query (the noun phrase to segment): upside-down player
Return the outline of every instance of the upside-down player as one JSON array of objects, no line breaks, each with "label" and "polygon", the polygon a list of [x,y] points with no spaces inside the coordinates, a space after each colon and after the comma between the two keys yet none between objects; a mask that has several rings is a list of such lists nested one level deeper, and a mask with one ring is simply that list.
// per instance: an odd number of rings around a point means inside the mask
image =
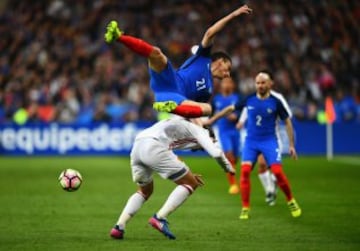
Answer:
[{"label": "upside-down player", "polygon": [[211,106],[207,103],[212,94],[213,86],[213,78],[222,78],[230,76],[231,64],[231,59],[225,52],[215,52],[211,54],[211,50],[215,35],[223,29],[229,21],[243,14],[248,14],[252,11],[247,5],[243,5],[229,14],[219,20],[206,30],[196,54],[189,58],[179,69],[175,70],[167,57],[159,48],[149,44],[142,40],[125,34],[119,29],[116,21],[112,21],[108,24],[105,36],[105,42],[110,43],[117,41],[123,44],[137,54],[148,59],[150,78],[150,86],[154,93],[155,99],[153,106],[155,110],[163,112],[171,112],[186,117],[199,117],[211,114]]}]

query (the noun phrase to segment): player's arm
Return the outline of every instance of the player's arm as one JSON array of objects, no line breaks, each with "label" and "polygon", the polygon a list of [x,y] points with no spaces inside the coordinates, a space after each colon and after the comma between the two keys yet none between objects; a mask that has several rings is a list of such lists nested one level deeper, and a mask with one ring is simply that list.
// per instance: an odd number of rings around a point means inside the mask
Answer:
[{"label": "player's arm", "polygon": [[214,143],[212,139],[208,134],[207,130],[204,129],[194,124],[189,124],[188,129],[193,136],[197,141],[198,143],[209,155],[215,159],[225,172],[229,172],[230,173],[235,174],[235,171],[228,159],[225,156],[219,145]]},{"label": "player's arm", "polygon": [[285,121],[286,129],[289,141],[289,152],[293,159],[297,159],[297,154],[295,149],[294,132],[292,123],[290,117],[288,117]]},{"label": "player's arm", "polygon": [[248,115],[247,112],[247,108],[244,108],[241,113],[240,117],[236,125],[236,128],[239,129],[243,128],[244,125],[246,121],[248,116],[246,115]]},{"label": "player's arm", "polygon": [[213,124],[219,119],[235,111],[235,107],[234,105],[230,105],[224,108],[220,111],[216,113],[206,121],[207,126],[208,125],[212,125]]},{"label": "player's arm", "polygon": [[280,96],[277,96],[279,101],[278,104],[279,117],[285,122],[286,130],[289,141],[289,152],[291,156],[293,159],[297,159],[297,154],[295,148],[294,131],[291,119],[292,115],[291,109],[285,99],[282,95],[278,95]]},{"label": "player's arm", "polygon": [[219,20],[209,28],[208,29],[205,33],[201,43],[202,47],[205,48],[209,47],[213,44],[213,40],[216,34],[223,29],[228,22],[234,18],[235,18],[243,14],[249,14],[253,11],[247,5],[243,5],[226,16]]}]

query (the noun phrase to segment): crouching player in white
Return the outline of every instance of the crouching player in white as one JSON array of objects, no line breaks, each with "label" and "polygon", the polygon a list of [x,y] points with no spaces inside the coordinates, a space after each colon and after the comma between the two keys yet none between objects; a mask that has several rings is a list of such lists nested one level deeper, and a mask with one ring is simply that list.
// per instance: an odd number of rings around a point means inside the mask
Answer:
[{"label": "crouching player in white", "polygon": [[217,146],[209,135],[209,131],[199,126],[192,123],[181,117],[176,116],[170,119],[161,121],[146,129],[137,135],[131,153],[131,166],[133,181],[137,183],[139,189],[128,200],[115,226],[110,232],[110,236],[116,239],[123,239],[126,224],[139,210],[145,201],[149,199],[153,192],[153,180],[152,176],[153,172],[157,172],[162,178],[171,180],[177,184],[177,185],[158,212],[149,219],[149,224],[170,239],[175,239],[175,235],[170,230],[168,226],[167,217],[181,205],[195,190],[199,186],[203,184],[200,176],[192,173],[188,166],[175,155],[172,150],[179,149],[193,149],[197,147],[201,147],[213,157],[227,173],[236,173],[231,164],[226,158],[221,149]]}]

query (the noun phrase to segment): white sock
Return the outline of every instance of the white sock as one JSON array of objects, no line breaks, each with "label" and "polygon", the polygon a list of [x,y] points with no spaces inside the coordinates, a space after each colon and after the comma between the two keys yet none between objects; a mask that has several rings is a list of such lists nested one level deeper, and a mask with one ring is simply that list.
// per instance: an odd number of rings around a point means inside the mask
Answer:
[{"label": "white sock", "polygon": [[188,185],[178,185],[172,192],[169,196],[167,200],[160,210],[157,213],[157,217],[161,219],[165,219],[168,215],[174,211],[189,197],[193,191],[192,187]]},{"label": "white sock", "polygon": [[123,210],[117,222],[117,224],[121,229],[125,229],[126,224],[136,213],[139,210],[146,200],[145,199],[142,195],[138,193],[134,193],[128,200],[126,205]]},{"label": "white sock", "polygon": [[266,194],[271,193],[275,193],[275,185],[274,181],[273,181],[271,176],[273,176],[271,172],[268,170],[258,175],[263,187]]}]

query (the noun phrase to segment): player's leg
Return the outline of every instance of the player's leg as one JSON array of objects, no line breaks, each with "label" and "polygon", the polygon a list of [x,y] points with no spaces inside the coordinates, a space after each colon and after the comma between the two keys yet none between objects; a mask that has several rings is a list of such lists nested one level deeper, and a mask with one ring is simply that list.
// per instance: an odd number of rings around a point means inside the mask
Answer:
[{"label": "player's leg", "polygon": [[252,169],[253,165],[256,161],[258,153],[255,147],[254,146],[254,142],[247,140],[244,145],[242,155],[242,160],[240,176],[240,191],[242,202],[242,210],[239,218],[242,219],[249,219],[250,203],[250,193],[251,187],[250,180],[250,176]]},{"label": "player's leg", "polygon": [[281,160],[281,152],[276,141],[270,141],[262,143],[262,152],[269,165],[272,172],[276,178],[278,185],[285,195],[290,211],[293,217],[299,217],[301,214],[301,210],[293,196],[289,182],[283,170]]},{"label": "player's leg", "polygon": [[[178,184],[170,194],[165,202],[159,210],[149,220],[149,224],[170,239],[175,239],[174,234],[170,230],[168,226],[167,217],[181,205],[193,192],[200,184],[199,182],[191,172],[184,162],[180,160],[174,153],[165,149],[162,144],[158,143],[151,147],[152,153],[150,156],[144,156],[142,160],[163,178],[170,180]],[[148,146],[142,146],[145,148]],[[156,155],[156,158],[152,157]]]},{"label": "player's leg", "polygon": [[160,209],[154,216],[149,219],[149,224],[170,239],[176,239],[175,235],[169,230],[168,224],[167,217],[184,203],[186,200],[195,190],[201,184],[195,177],[189,169],[188,172],[182,177],[173,181],[177,184],[177,185],[173,191],[172,191],[163,205]]},{"label": "player's leg", "polygon": [[129,197],[129,198],[123,210],[120,215],[116,224],[110,233],[110,236],[116,239],[122,239],[124,238],[125,228],[127,223],[140,209],[145,202],[151,195],[153,191],[153,181],[150,181],[152,182],[144,186],[139,187],[138,191]]},{"label": "player's leg", "polygon": [[139,55],[147,58],[149,63],[149,67],[155,71],[160,72],[166,67],[167,63],[167,58],[160,49],[152,45],[141,39],[132,36],[126,35],[120,30],[116,21],[111,21],[107,26],[105,35],[104,36],[106,42],[111,43],[115,41],[121,42],[123,44],[131,50]]},{"label": "player's leg", "polygon": [[152,149],[157,142],[155,142],[152,140],[144,140],[140,141],[136,141],[133,146],[130,156],[131,156],[131,166],[132,178],[134,182],[138,185],[138,190],[134,194],[130,196],[127,202],[120,215],[116,224],[110,233],[110,236],[116,239],[123,239],[126,225],[129,220],[139,211],[142,206],[146,201],[152,195],[153,191],[153,180],[152,176],[153,170],[147,166],[143,160],[143,156],[151,156],[150,154]]},{"label": "player's leg", "polygon": [[[237,148],[234,144],[235,141],[238,141],[239,138],[235,139],[236,135],[232,135],[232,131],[226,130],[228,131],[222,130],[220,128],[218,135],[218,136],[221,146],[222,149],[225,154],[226,158],[229,160],[232,165],[234,169],[236,169],[236,165],[237,157],[236,157],[234,148]],[[236,181],[236,177],[235,174],[226,173],[229,185],[229,191],[228,189],[229,194],[238,194],[239,192],[239,187]]]},{"label": "player's leg", "polygon": [[188,118],[192,118],[206,116],[210,116],[212,113],[212,109],[210,104],[206,103],[198,102],[190,100],[185,100],[171,112]]},{"label": "player's leg", "polygon": [[267,164],[262,154],[261,153],[258,157],[258,176],[261,183],[265,192],[266,196],[265,200],[267,204],[271,206],[275,205],[276,197],[276,179],[274,175],[272,174],[268,168]]},{"label": "player's leg", "polygon": [[[238,162],[240,149],[240,131],[235,128],[230,132],[231,148],[231,152],[233,156],[233,159],[230,161],[234,169],[235,170],[236,170],[236,166]],[[239,193],[240,191],[239,187],[236,181],[235,181],[235,185],[232,192],[233,192]],[[236,180],[236,175],[232,175],[234,179]],[[237,189],[237,192],[236,191]]]},{"label": "player's leg", "polygon": [[[235,174],[226,173],[228,174],[226,174],[229,184],[229,191],[228,189],[229,194],[238,194],[240,190],[239,191],[239,187],[236,181],[236,177]],[[224,152],[226,157],[230,162],[235,170],[236,168],[236,159],[234,155],[231,151],[226,151],[228,152]]]},{"label": "player's leg", "polygon": [[155,94],[155,98],[156,102],[154,102],[153,107],[156,111],[163,112],[173,113],[187,118],[197,118],[203,116],[210,115],[212,111],[211,105],[207,103],[203,103],[190,100],[189,101],[186,97],[179,93],[176,86],[172,86],[169,82],[177,82],[173,74],[173,70],[170,65],[166,69],[159,74],[153,71],[150,71],[150,85]]}]

